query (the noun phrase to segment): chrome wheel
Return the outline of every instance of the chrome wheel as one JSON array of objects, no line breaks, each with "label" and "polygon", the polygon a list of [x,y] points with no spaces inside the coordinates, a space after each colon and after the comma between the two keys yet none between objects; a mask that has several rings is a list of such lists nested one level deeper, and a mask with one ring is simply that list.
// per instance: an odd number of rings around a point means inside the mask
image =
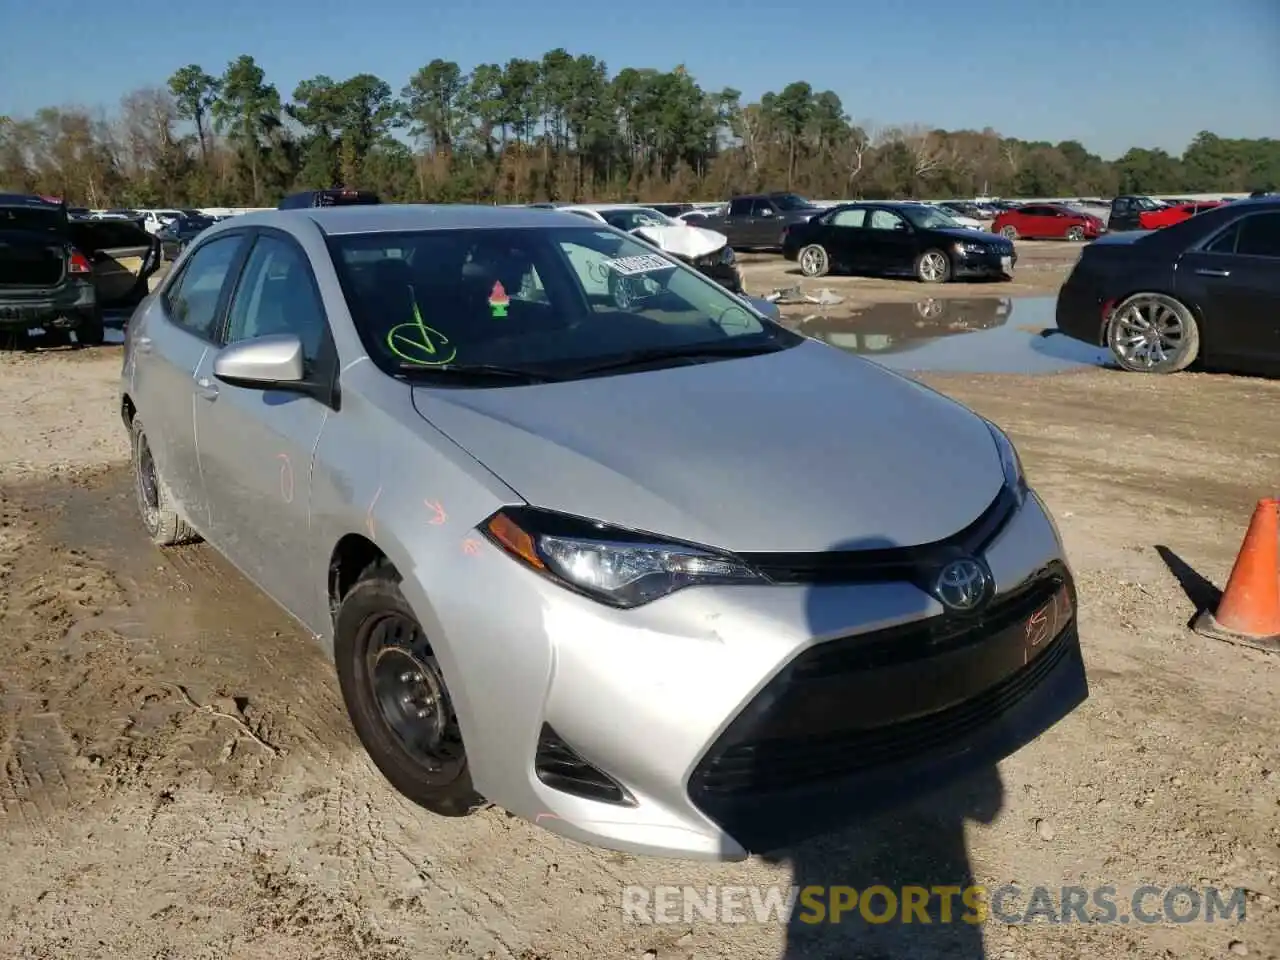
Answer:
[{"label": "chrome wheel", "polygon": [[1084,231],[1082,227],[1078,226],[1073,226],[1067,231],[1066,238],[1068,240],[1077,242],[1084,239]]},{"label": "chrome wheel", "polygon": [[429,781],[448,783],[456,778],[465,762],[465,752],[452,705],[438,665],[418,624],[408,617],[393,612],[371,618],[366,622],[368,677],[382,721]]},{"label": "chrome wheel", "polygon": [[918,301],[915,305],[917,313],[923,320],[933,320],[939,318],[945,311],[945,304],[941,301],[935,298],[930,298]]},{"label": "chrome wheel", "polygon": [[1130,370],[1148,372],[1170,372],[1184,368],[1190,363],[1198,349],[1198,333],[1185,307],[1175,301],[1159,295],[1140,295],[1123,302],[1112,318],[1108,333],[1109,346],[1121,365]]},{"label": "chrome wheel", "polygon": [[809,277],[816,277],[825,275],[829,268],[829,258],[825,249],[818,245],[811,245],[804,248],[799,254],[799,263],[802,274]]},{"label": "chrome wheel", "polygon": [[946,279],[949,269],[949,265],[945,255],[937,251],[929,251],[921,255],[918,266],[918,274],[920,279],[926,282],[935,283]]},{"label": "chrome wheel", "polygon": [[1010,240],[1016,239],[1018,235],[1017,229],[1014,226],[1010,225],[1002,228],[1000,232],[1005,237]]}]

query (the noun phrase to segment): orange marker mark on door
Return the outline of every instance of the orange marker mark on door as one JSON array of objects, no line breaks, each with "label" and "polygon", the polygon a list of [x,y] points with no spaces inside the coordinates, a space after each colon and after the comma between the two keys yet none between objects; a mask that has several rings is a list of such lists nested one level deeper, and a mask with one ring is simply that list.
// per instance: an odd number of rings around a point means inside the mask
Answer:
[{"label": "orange marker mark on door", "polygon": [[374,511],[382,492],[382,487],[379,485],[371,501],[366,514],[366,526],[370,539],[376,539],[376,523],[374,515]]},{"label": "orange marker mark on door", "polygon": [[462,542],[462,549],[465,555],[472,556],[478,554],[480,545],[478,541],[469,537]]},{"label": "orange marker mark on door", "polygon": [[447,516],[442,506],[438,501],[424,500],[424,504],[432,514],[431,518],[427,521],[431,525],[441,526],[447,521]]}]

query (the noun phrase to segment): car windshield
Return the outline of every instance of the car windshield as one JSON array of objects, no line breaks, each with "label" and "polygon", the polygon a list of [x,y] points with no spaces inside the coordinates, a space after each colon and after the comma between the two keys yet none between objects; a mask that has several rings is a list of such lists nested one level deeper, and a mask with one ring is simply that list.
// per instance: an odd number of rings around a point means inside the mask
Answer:
[{"label": "car windshield", "polygon": [[782,194],[774,195],[770,198],[776,207],[782,211],[789,211],[807,209],[815,206],[812,202],[804,197],[793,193]]},{"label": "car windshield", "polygon": [[1165,205],[1154,200],[1148,197],[1140,197],[1135,199],[1134,205],[1139,209],[1148,211],[1164,209]]},{"label": "car windshield", "polygon": [[396,376],[420,376],[487,368],[569,376],[640,355],[657,356],[664,351],[705,353],[780,349],[804,340],[763,317],[712,281],[636,239],[585,224],[581,227],[435,230],[331,236],[328,241],[342,287],[366,349],[381,369]]},{"label": "car windshield", "polygon": [[23,207],[0,207],[0,230],[12,230],[56,233],[66,229],[66,218],[59,208]]},{"label": "car windshield", "polygon": [[673,219],[652,208],[615,208],[596,211],[612,226],[623,231],[630,231],[638,228],[652,226],[662,227],[677,223]]},{"label": "car windshield", "polygon": [[959,226],[956,220],[946,211],[941,208],[922,204],[905,204],[900,208],[903,215],[916,227],[920,229],[942,229]]}]

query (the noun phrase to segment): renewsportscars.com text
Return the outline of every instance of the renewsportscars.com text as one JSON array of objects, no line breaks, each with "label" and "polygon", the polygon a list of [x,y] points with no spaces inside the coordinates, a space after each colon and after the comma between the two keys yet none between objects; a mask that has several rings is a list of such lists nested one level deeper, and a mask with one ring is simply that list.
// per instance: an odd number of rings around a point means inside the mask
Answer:
[{"label": "renewsportscars.com text", "polygon": [[644,924],[682,923],[860,923],[977,924],[986,923],[1179,924],[1245,921],[1246,894],[1243,888],[1142,885],[1125,894],[1113,886],[1003,886],[911,885],[896,888],[880,885],[864,887],[814,885],[802,887],[694,886],[627,886],[622,890],[622,908],[625,921]]}]

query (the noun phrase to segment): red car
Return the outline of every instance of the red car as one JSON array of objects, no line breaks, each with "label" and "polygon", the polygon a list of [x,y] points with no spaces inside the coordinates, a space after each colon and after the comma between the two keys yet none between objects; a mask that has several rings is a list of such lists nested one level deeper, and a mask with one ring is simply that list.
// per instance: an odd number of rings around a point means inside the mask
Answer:
[{"label": "red car", "polygon": [[1081,240],[1094,239],[1106,230],[1103,221],[1098,217],[1057,204],[1031,204],[1000,213],[994,220],[991,229],[1011,240],[1020,238]]},{"label": "red car", "polygon": [[1149,230],[1158,229],[1176,224],[1190,218],[1200,212],[1220,206],[1222,202],[1216,201],[1206,201],[1202,202],[1181,204],[1166,207],[1159,210],[1143,211],[1139,213],[1139,221],[1140,229]]}]

